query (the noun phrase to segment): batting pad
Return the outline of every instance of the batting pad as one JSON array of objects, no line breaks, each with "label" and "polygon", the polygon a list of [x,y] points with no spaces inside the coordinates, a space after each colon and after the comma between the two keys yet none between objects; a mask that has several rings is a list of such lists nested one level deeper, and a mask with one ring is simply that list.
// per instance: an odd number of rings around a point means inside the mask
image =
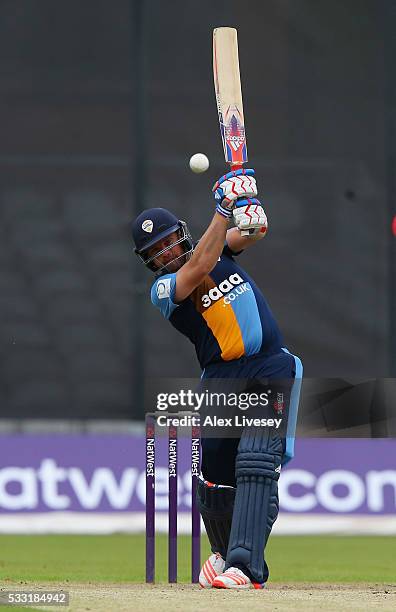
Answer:
[{"label": "batting pad", "polygon": [[278,487],[277,483],[280,473],[280,466],[283,450],[281,438],[270,428],[245,428],[240,441],[236,461],[236,474],[237,486],[229,544],[226,561],[226,568],[233,566],[248,568],[251,577],[256,581],[261,583],[268,578],[268,569],[264,560],[264,550],[273,525],[277,517],[279,508],[278,499]]},{"label": "batting pad", "polygon": [[214,485],[200,478],[198,482],[197,495],[197,506],[203,519],[208,537],[211,545],[211,549],[213,553],[219,552],[225,560],[228,547],[232,521],[235,495],[235,488],[227,486]]}]

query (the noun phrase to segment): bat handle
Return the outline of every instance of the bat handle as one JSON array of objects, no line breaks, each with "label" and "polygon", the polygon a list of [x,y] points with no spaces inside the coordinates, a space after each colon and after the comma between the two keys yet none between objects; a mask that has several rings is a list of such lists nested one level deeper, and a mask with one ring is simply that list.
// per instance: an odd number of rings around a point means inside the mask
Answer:
[{"label": "bat handle", "polygon": [[[239,170],[237,169],[242,169],[243,166],[242,163],[239,163],[235,164],[230,164],[231,166],[231,170],[234,171]],[[249,231],[251,230],[243,230],[241,231],[240,232],[241,236],[249,236],[251,232]]]}]

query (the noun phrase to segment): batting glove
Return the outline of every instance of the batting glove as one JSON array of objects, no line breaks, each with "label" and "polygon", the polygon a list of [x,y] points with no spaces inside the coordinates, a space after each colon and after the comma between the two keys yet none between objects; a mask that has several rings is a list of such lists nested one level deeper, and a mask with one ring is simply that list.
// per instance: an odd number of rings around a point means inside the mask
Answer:
[{"label": "batting glove", "polygon": [[235,225],[240,231],[246,232],[248,231],[250,235],[259,233],[266,234],[268,227],[267,217],[259,201],[255,198],[243,199],[238,200],[232,213]]},{"label": "batting glove", "polygon": [[231,218],[233,209],[238,198],[254,198],[257,194],[257,187],[253,169],[239,169],[230,172],[221,177],[214,185],[212,189],[216,203],[216,211],[220,214],[227,218]]}]

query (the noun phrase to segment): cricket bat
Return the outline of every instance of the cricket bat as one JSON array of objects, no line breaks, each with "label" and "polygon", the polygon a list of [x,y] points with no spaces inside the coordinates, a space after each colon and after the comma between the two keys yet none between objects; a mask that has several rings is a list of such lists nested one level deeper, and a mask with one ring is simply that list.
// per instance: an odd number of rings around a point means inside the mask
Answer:
[{"label": "cricket bat", "polygon": [[224,151],[225,161],[231,164],[231,169],[239,169],[247,160],[247,150],[239,65],[237,33],[236,28],[220,27],[213,30],[213,62],[214,84],[220,128]]},{"label": "cricket bat", "polygon": [[[232,171],[241,168],[244,163],[248,161],[241,86],[240,77],[237,34],[236,28],[220,27],[213,30],[213,64],[214,84],[222,142],[224,151],[225,161],[230,164]],[[249,235],[249,230],[241,231],[241,235]]]}]

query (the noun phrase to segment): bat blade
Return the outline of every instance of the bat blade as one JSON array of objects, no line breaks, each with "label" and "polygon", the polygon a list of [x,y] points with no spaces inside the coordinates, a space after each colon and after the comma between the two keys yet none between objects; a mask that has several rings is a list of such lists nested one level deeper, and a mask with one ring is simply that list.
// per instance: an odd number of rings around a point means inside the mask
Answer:
[{"label": "bat blade", "polygon": [[220,27],[213,30],[213,64],[214,82],[221,134],[223,145],[225,160],[234,167],[239,167],[247,161],[247,148],[240,77],[238,51],[237,32],[236,28]]}]

